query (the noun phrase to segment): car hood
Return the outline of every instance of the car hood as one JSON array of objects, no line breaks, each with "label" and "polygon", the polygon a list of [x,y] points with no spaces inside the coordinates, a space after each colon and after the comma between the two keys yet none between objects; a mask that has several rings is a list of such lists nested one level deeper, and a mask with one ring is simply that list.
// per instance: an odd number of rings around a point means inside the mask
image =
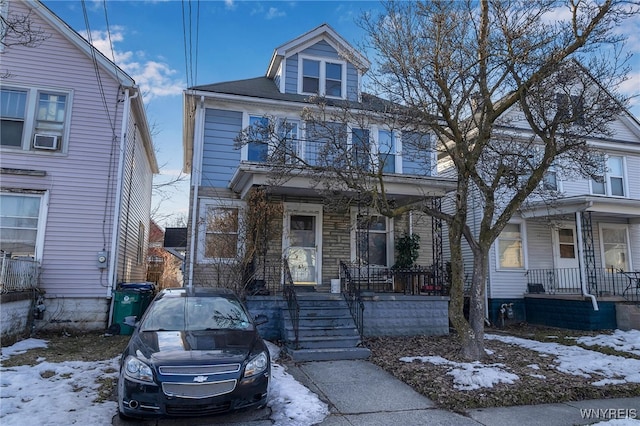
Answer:
[{"label": "car hood", "polygon": [[140,332],[136,337],[131,348],[133,353],[140,353],[146,358],[154,363],[178,363],[186,361],[195,362],[215,361],[234,362],[242,362],[260,341],[255,331],[237,330],[210,330],[205,331],[148,331]]}]

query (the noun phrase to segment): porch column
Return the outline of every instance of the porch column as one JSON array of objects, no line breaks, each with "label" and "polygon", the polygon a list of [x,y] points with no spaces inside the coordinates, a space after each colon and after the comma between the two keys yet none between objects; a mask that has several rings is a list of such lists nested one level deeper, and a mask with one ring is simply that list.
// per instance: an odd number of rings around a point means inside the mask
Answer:
[{"label": "porch column", "polygon": [[[443,228],[441,219],[431,216],[432,228],[432,259],[434,282],[435,286],[442,286],[444,283],[443,243],[442,232]],[[433,210],[441,211],[441,206],[442,202],[441,198],[432,197],[431,202],[431,206]]]}]

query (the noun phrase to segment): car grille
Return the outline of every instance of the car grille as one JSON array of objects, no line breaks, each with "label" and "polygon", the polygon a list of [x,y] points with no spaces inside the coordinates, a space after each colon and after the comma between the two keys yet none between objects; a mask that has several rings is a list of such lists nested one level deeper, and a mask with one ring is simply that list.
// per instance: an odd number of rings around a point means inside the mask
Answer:
[{"label": "car grille", "polygon": [[211,404],[185,405],[187,404],[176,405],[166,404],[166,413],[169,415],[178,416],[211,415],[229,411],[231,407],[231,403],[228,401],[220,404]]},{"label": "car grille", "polygon": [[203,383],[176,383],[166,382],[162,384],[163,392],[168,396],[186,398],[205,398],[212,397],[232,392],[236,386],[236,380],[228,380],[224,381]]},{"label": "car grille", "polygon": [[159,373],[163,375],[209,375],[231,373],[237,372],[240,370],[241,364],[210,365],[173,366],[159,366]]}]

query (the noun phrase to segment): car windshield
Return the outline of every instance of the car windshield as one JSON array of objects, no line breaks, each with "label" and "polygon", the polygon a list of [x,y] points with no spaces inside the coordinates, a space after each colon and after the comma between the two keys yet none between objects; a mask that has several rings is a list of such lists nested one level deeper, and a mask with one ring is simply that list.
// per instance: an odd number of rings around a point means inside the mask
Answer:
[{"label": "car windshield", "polygon": [[238,301],[224,297],[165,297],[155,301],[150,306],[141,326],[141,331],[185,331],[231,329],[248,329],[252,327],[250,322],[244,310]]}]

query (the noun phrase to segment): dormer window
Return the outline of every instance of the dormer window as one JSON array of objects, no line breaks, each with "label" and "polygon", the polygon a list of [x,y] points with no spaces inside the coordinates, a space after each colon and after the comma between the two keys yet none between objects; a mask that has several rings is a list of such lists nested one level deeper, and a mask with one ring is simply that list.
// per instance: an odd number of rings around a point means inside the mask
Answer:
[{"label": "dormer window", "polygon": [[345,80],[346,64],[338,61],[332,61],[321,59],[301,58],[301,62],[300,67],[301,71],[299,93],[308,94],[339,98],[344,98],[344,84]]}]

